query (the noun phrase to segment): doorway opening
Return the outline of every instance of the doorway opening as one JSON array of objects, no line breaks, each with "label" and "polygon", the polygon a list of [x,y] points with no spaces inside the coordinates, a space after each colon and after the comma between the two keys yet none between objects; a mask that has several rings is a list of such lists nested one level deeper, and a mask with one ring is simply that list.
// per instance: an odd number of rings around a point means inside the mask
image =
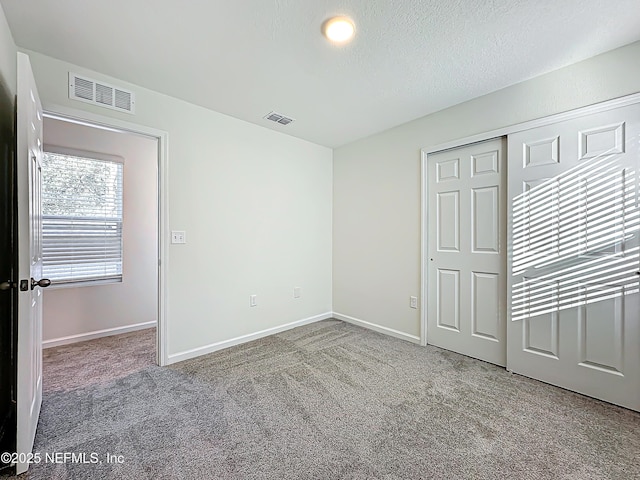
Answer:
[{"label": "doorway opening", "polygon": [[[160,237],[159,167],[161,137],[45,112],[43,131],[43,255],[45,272],[53,282],[45,293],[43,305],[43,342],[45,363],[55,365],[45,383],[57,389],[67,382],[83,382],[86,375],[96,375],[95,371],[72,376],[62,360],[70,355],[78,362],[78,355],[102,356],[113,365],[118,364],[113,370],[128,372],[162,362],[158,326],[160,315]],[[114,348],[128,342],[139,344],[138,354],[125,359],[109,353]],[[110,375],[107,367],[103,374]]]}]

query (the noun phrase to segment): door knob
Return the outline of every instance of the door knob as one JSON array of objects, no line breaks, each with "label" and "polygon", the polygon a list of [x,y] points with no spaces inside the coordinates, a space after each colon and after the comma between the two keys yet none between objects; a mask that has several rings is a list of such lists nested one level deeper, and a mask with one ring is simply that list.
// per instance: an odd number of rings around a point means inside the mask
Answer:
[{"label": "door knob", "polygon": [[10,281],[0,282],[0,291],[8,290],[10,289],[12,285]]},{"label": "door knob", "polygon": [[44,288],[50,286],[52,282],[48,279],[42,279],[38,281],[35,281],[35,279],[31,278],[31,290],[32,290],[37,286]]}]

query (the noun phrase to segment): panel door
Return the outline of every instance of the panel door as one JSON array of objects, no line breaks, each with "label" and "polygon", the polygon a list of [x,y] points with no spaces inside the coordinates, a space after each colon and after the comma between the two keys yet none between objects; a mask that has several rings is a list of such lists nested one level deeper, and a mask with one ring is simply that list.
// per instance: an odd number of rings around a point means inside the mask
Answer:
[{"label": "panel door", "polygon": [[428,230],[428,255],[427,342],[431,344],[503,366],[506,362],[506,321],[505,276],[506,260],[505,190],[506,166],[504,158],[503,138],[488,141],[429,155],[427,160]]},{"label": "panel door", "polygon": [[[21,453],[30,453],[32,449],[42,401],[42,289],[36,282],[44,286],[47,282],[41,281],[42,265],[42,223],[41,190],[42,124],[42,110],[28,56],[18,53],[17,118],[16,129],[17,141],[18,221],[18,253],[19,275],[26,288],[20,287],[18,308],[17,381],[17,421],[16,452]],[[15,466],[18,474],[27,470],[29,464],[20,462]]]},{"label": "panel door", "polygon": [[509,253],[509,307],[507,368],[512,371],[632,409],[640,410],[640,310],[638,288],[638,241],[639,211],[638,170],[640,127],[640,105],[634,105],[509,135],[509,237],[512,243]]}]

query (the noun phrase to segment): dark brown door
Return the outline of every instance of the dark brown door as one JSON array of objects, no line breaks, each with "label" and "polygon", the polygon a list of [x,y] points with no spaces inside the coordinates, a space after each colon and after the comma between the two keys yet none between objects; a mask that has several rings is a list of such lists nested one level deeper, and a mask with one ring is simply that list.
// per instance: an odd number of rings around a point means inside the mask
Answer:
[{"label": "dark brown door", "polygon": [[[9,93],[5,86],[0,81],[0,452],[14,452],[16,437],[16,413],[15,409],[16,371],[17,293],[17,261],[16,188],[15,131],[15,97]],[[7,468],[8,464],[0,463],[0,470]]]}]

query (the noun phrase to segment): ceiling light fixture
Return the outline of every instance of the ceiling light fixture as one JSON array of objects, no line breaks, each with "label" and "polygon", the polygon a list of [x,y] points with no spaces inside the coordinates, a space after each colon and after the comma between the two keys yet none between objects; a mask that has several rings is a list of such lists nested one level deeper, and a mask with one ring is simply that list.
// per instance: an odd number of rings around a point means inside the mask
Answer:
[{"label": "ceiling light fixture", "polygon": [[325,22],[322,29],[323,33],[329,41],[336,43],[344,43],[350,40],[354,36],[355,30],[355,25],[348,17],[333,17]]}]

